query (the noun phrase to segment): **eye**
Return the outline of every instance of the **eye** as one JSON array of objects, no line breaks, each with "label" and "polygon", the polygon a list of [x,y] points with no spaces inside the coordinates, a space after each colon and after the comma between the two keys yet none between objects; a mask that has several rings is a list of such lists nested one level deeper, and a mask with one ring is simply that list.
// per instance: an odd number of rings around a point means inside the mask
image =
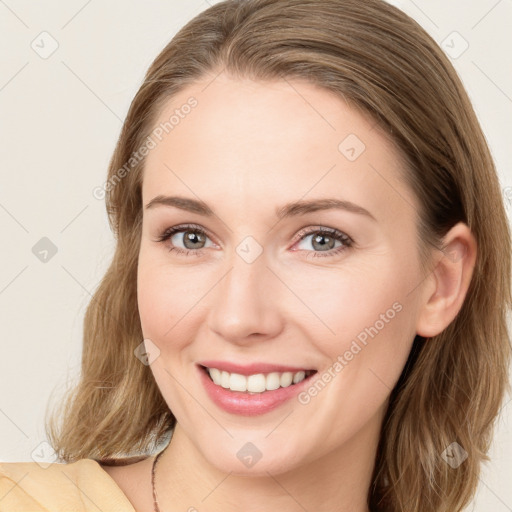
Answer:
[{"label": "eye", "polygon": [[[198,256],[202,254],[201,248],[209,247],[204,245],[208,236],[205,230],[199,226],[195,225],[181,225],[168,228],[155,240],[158,242],[170,242],[169,251],[175,251],[179,254],[189,255],[193,253]],[[181,243],[185,246],[182,248],[177,246],[177,243]]]},{"label": "eye", "polygon": [[[323,227],[319,226],[317,229],[311,230],[304,230],[299,233],[300,240],[299,244],[303,244],[302,250],[308,250],[308,246],[313,247],[313,251],[309,251],[312,257],[323,257],[334,256],[344,251],[353,246],[354,242],[351,237],[336,229]],[[337,241],[340,245],[334,247]],[[305,241],[310,237],[312,237],[309,241]]]},{"label": "eye", "polygon": [[[307,247],[299,247],[299,249],[310,253],[312,257],[321,257],[334,256],[353,246],[354,242],[351,237],[336,229],[318,226],[316,229],[302,230],[298,233],[299,243],[314,248],[311,250]],[[203,253],[202,249],[213,246],[214,244],[206,245],[209,236],[203,228],[197,225],[178,225],[166,229],[156,240],[158,242],[169,242],[169,251],[175,251],[186,256],[193,254],[199,257]],[[306,242],[308,237],[312,237],[310,241]],[[181,243],[185,247],[178,247]],[[336,242],[340,243],[336,248]]]}]

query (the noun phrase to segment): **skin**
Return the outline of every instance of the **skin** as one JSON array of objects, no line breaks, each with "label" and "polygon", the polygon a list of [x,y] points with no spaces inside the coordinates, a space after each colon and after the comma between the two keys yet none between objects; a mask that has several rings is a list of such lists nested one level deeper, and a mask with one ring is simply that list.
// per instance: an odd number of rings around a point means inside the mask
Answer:
[{"label": "skin", "polygon": [[[417,200],[400,179],[401,155],[371,119],[329,92],[301,80],[258,82],[236,79],[222,73],[212,81],[214,74],[187,88],[168,102],[154,126],[164,121],[192,95],[199,103],[147,156],[143,184],[143,205],[158,195],[178,195],[204,201],[216,212],[211,218],[164,205],[144,210],[138,277],[138,299],[142,331],[161,351],[150,367],[163,396],[178,422],[170,445],[158,462],[156,485],[161,511],[268,511],[365,512],[377,444],[390,393],[402,371],[416,334],[433,337],[451,322],[462,306],[474,266],[477,243],[465,224],[455,225],[445,238],[452,258],[433,250],[434,269],[425,276],[420,271],[416,241]],[[227,413],[210,401],[197,376],[196,362],[213,358],[244,363],[259,361],[316,369],[319,380],[365,328],[374,325],[397,302],[401,308],[307,405],[293,399],[264,415],[245,417]],[[138,511],[153,511],[150,477],[152,457],[133,465],[108,470]],[[330,209],[278,220],[274,210],[289,201],[328,198],[346,199],[370,211],[376,220],[352,212]],[[168,247],[186,248],[183,231],[166,242],[155,241],[166,228],[186,223],[198,224],[209,233],[200,255],[170,252]],[[353,239],[353,245],[334,255],[339,240],[326,256],[310,236],[319,226],[337,229]],[[235,252],[246,236],[252,236],[264,252],[250,264]],[[337,147],[351,133],[365,143],[365,150],[352,162]],[[238,450],[249,441],[262,453],[261,459],[249,469],[237,457]],[[298,237],[304,227],[311,233]]]}]

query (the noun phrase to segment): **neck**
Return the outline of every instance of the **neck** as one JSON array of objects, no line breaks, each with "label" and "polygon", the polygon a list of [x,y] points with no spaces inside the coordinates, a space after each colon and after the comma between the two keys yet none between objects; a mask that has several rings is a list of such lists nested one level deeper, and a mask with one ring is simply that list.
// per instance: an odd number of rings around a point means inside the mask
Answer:
[{"label": "neck", "polygon": [[369,512],[367,498],[372,476],[381,423],[377,421],[371,421],[343,446],[322,456],[288,471],[258,476],[241,476],[231,472],[223,472],[204,458],[178,423],[169,444],[159,459],[155,476],[155,483],[160,511],[182,510],[193,512],[233,512],[241,510],[248,512],[264,511],[299,512],[310,510],[317,512]]}]

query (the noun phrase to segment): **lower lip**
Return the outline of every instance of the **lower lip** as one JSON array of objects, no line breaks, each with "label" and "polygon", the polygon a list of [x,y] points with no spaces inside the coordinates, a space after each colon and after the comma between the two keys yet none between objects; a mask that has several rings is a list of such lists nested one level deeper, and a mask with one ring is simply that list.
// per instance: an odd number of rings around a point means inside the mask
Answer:
[{"label": "lower lip", "polygon": [[229,413],[247,416],[254,416],[266,413],[278,407],[298,394],[305,387],[310,384],[310,380],[316,373],[311,375],[299,383],[286,387],[254,394],[247,392],[232,391],[215,384],[205,370],[204,367],[198,366],[198,370],[200,374],[200,378],[211,400],[218,406]]}]

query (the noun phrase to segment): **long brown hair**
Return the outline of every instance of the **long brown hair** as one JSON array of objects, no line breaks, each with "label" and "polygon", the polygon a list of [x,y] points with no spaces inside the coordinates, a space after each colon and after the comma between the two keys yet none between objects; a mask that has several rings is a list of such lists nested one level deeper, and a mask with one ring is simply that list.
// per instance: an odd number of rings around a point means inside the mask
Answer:
[{"label": "long brown hair", "polygon": [[[459,511],[468,503],[476,491],[481,463],[485,460],[504,393],[509,388],[508,369],[511,353],[506,317],[511,304],[510,232],[495,167],[472,105],[452,64],[425,30],[400,10],[380,0],[228,0],[205,10],[183,27],[152,63],[130,107],[109,166],[105,200],[110,224],[116,238],[115,256],[85,312],[81,378],[47,423],[47,435],[61,462],[72,462],[82,458],[105,459],[151,452],[172,430],[176,420],[160,394],[149,367],[133,355],[143,338],[137,306],[136,280],[142,216],[141,186],[144,161],[130,160],[151,133],[156,117],[167,100],[189,84],[219,72],[263,81],[284,78],[303,79],[335,93],[368,114],[390,135],[408,164],[404,179],[419,200],[418,250],[427,273],[429,248],[442,248],[442,237],[458,222],[467,223],[476,239],[479,252],[469,289],[459,314],[443,332],[427,341],[416,335],[410,357],[393,392],[383,425],[368,502],[373,510],[420,512]],[[469,456],[455,471],[440,456],[455,441]]]}]

